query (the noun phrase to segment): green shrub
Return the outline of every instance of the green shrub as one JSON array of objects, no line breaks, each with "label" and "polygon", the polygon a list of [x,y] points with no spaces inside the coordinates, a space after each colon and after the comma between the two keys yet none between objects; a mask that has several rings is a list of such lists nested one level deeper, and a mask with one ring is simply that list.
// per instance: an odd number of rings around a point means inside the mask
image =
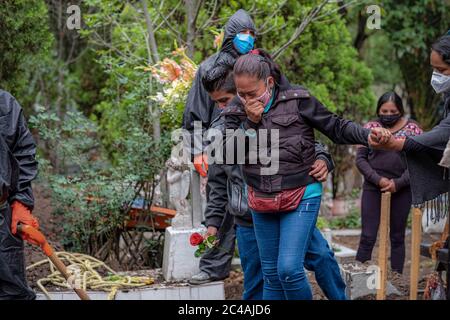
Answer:
[{"label": "green shrub", "polygon": [[30,126],[40,132],[40,142],[56,150],[57,163],[63,164],[56,173],[50,161],[45,161],[45,170],[41,173],[52,191],[52,201],[55,213],[63,216],[63,242],[65,249],[87,253],[105,259],[112,255],[119,259],[119,244],[120,234],[125,231],[125,225],[129,218],[131,203],[138,197],[144,198],[148,203],[152,203],[154,186],[157,182],[154,177],[160,172],[170,149],[170,140],[166,137],[155,143],[151,135],[137,127],[130,125],[127,135],[115,141],[116,155],[116,164],[112,165],[103,155],[101,147],[96,136],[96,125],[78,112],[69,112],[63,120],[41,108],[36,115],[30,118]]},{"label": "green shrub", "polygon": [[330,224],[330,228],[335,229],[354,229],[361,228],[361,219],[359,211],[355,209],[350,212],[350,214],[344,217],[335,218],[330,220],[329,223]]},{"label": "green shrub", "polygon": [[320,216],[317,218],[316,227],[320,230],[322,230],[326,228],[329,228],[330,226],[329,222],[324,217]]}]

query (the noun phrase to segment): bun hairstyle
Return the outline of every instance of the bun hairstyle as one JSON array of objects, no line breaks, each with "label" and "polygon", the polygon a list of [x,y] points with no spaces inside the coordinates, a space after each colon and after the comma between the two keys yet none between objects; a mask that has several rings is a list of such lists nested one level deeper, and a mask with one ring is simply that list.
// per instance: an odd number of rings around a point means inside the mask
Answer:
[{"label": "bun hairstyle", "polygon": [[233,71],[234,75],[249,75],[255,77],[259,80],[264,80],[271,76],[274,78],[276,85],[279,85],[281,78],[281,72],[279,67],[273,60],[270,55],[265,51],[261,49],[253,49],[248,54],[240,56],[235,63]]}]

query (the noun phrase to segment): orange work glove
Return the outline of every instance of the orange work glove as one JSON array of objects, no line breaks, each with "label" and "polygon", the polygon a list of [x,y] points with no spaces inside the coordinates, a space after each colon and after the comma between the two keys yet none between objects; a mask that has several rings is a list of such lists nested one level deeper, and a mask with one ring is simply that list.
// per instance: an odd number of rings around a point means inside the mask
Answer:
[{"label": "orange work glove", "polygon": [[194,166],[196,170],[202,177],[206,177],[207,176],[208,166],[208,158],[206,154],[199,154],[194,157]]},{"label": "orange work glove", "polygon": [[[24,205],[18,201],[14,201],[11,206],[12,210],[12,217],[11,230],[14,235],[17,233],[17,227],[19,223],[32,226],[33,228],[38,229],[39,225],[38,220],[32,215],[30,210]],[[37,244],[30,239],[26,234],[21,234],[22,238],[27,241],[33,244]]]}]

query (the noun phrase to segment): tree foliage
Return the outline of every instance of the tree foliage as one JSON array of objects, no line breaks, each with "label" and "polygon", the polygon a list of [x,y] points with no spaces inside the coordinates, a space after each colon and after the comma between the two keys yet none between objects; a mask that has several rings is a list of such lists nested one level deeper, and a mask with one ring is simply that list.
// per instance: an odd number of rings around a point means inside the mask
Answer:
[{"label": "tree foliage", "polygon": [[[428,57],[431,43],[448,29],[450,10],[438,0],[376,1],[382,8],[382,30],[368,31],[364,26],[365,5],[372,1],[330,1],[326,5],[323,0],[90,0],[48,0],[44,1],[4,0],[0,17],[0,85],[13,93],[34,117],[31,121],[40,134],[41,157],[49,161],[49,175],[60,210],[66,213],[68,225],[65,234],[75,248],[96,251],[85,246],[101,231],[116,232],[126,215],[122,203],[128,203],[145,188],[148,200],[171,148],[170,132],[180,126],[185,99],[196,67],[206,58],[217,51],[222,29],[229,17],[240,8],[247,9],[257,25],[257,46],[277,54],[276,61],[291,82],[305,87],[333,112],[358,122],[364,122],[373,116],[375,105],[374,87],[405,87],[413,115],[427,128],[436,118],[429,110],[437,100],[429,86],[430,72]],[[336,163],[334,175],[335,195],[343,172],[353,165],[347,148],[335,146],[319,135],[329,146]],[[65,24],[67,6],[72,3],[80,5],[82,17],[82,30],[68,30]],[[87,203],[84,199],[90,195],[106,199],[103,203]],[[161,72],[172,72],[176,77],[161,81]],[[75,221],[82,210],[86,215],[86,220]],[[105,222],[105,214],[117,217]],[[92,226],[93,233],[80,234]],[[123,181],[131,184],[128,189],[123,189]],[[103,240],[101,236],[95,240],[100,246]],[[106,225],[96,225],[100,220]]]},{"label": "tree foliage", "polygon": [[439,118],[435,107],[439,99],[429,84],[431,77],[432,70],[429,63],[429,58],[432,43],[450,29],[450,5],[447,1],[435,0],[409,0],[407,1],[383,1],[384,13],[382,17],[382,28],[394,50],[403,79],[405,88],[408,93],[408,102],[412,116],[418,120],[424,128],[430,129]]},{"label": "tree foliage", "polygon": [[40,60],[48,54],[53,42],[53,38],[49,31],[48,22],[48,14],[46,5],[43,0],[30,1],[24,0],[6,0],[1,2],[0,19],[0,87],[5,90],[9,91],[14,95],[20,97],[23,105],[28,105],[28,101],[27,97],[30,93],[29,87],[31,81],[36,81],[30,72]]}]

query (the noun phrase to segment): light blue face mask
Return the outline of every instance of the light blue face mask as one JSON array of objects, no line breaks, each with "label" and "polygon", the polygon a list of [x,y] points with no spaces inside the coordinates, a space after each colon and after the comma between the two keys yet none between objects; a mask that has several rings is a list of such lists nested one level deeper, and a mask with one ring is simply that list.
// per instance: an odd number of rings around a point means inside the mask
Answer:
[{"label": "light blue face mask", "polygon": [[254,45],[254,38],[253,36],[249,34],[239,33],[235,37],[234,36],[233,43],[237,51],[241,54],[246,54],[251,50],[253,49]]}]

